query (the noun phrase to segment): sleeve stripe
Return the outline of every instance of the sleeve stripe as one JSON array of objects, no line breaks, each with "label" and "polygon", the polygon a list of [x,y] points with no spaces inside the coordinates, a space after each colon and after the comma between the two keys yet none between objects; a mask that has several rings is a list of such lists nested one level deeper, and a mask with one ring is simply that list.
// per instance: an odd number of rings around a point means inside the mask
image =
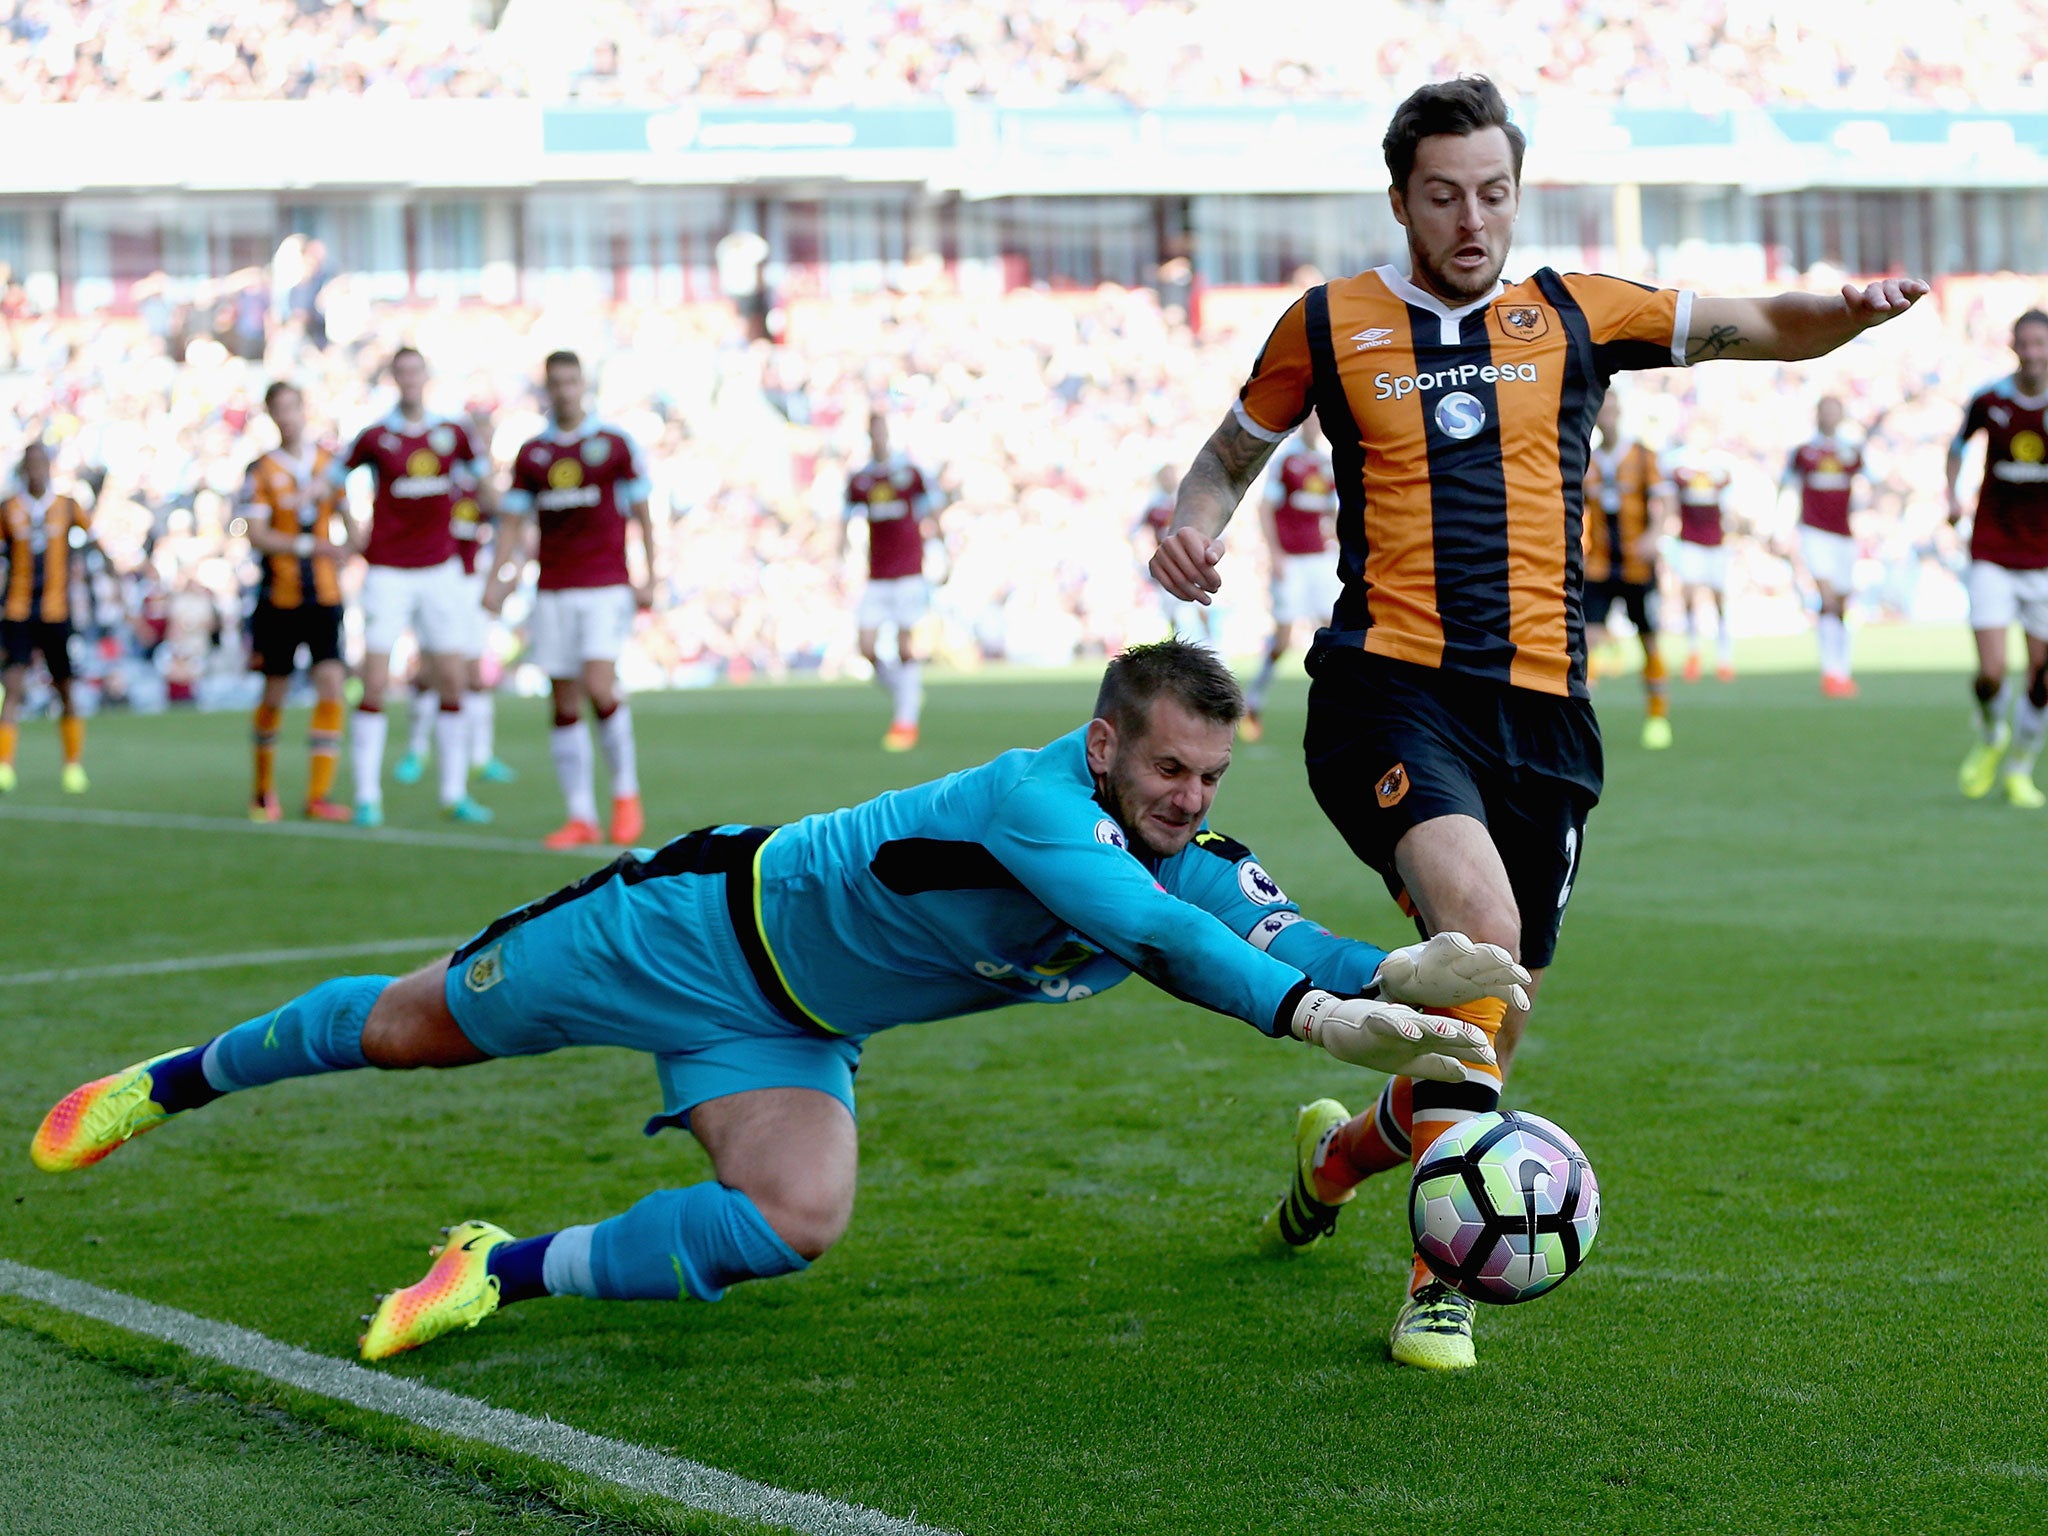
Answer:
[{"label": "sleeve stripe", "polygon": [[1268,951],[1273,943],[1286,928],[1305,919],[1296,911],[1281,911],[1270,914],[1259,921],[1247,936],[1248,942],[1261,951]]},{"label": "sleeve stripe", "polygon": [[1692,289],[1682,289],[1677,292],[1674,313],[1674,325],[1671,351],[1673,366],[1688,367],[1687,349],[1695,294]]},{"label": "sleeve stripe", "polygon": [[1292,435],[1290,431],[1272,431],[1263,427],[1253,419],[1245,408],[1241,399],[1233,403],[1233,414],[1240,427],[1251,435],[1263,441],[1273,444],[1278,444],[1285,441]]}]

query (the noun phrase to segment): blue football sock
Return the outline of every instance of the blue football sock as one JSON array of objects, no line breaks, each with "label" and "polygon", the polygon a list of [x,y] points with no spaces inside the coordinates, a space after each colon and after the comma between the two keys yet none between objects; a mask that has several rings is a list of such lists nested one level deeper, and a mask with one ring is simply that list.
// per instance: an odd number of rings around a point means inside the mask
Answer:
[{"label": "blue football sock", "polygon": [[171,1114],[203,1106],[222,1094],[206,1078],[202,1069],[206,1047],[195,1047],[151,1066],[151,1099]]},{"label": "blue football sock", "polygon": [[550,1293],[545,1278],[546,1255],[557,1234],[550,1233],[541,1236],[500,1244],[487,1255],[487,1273],[498,1278],[500,1285],[500,1306]]},{"label": "blue football sock", "polygon": [[217,1037],[205,1047],[201,1063],[207,1083],[223,1092],[232,1092],[295,1077],[362,1068],[369,1064],[360,1046],[363,1029],[375,1001],[392,979],[384,976],[343,977],[325,982],[276,1010],[246,1022]]},{"label": "blue football sock", "polygon": [[625,1212],[589,1229],[589,1276],[593,1295],[608,1299],[680,1299],[684,1294],[706,1301],[720,1300],[727,1286],[750,1278],[765,1278],[807,1269],[809,1263],[780,1238],[748,1195],[713,1181],[682,1189],[655,1192]]}]

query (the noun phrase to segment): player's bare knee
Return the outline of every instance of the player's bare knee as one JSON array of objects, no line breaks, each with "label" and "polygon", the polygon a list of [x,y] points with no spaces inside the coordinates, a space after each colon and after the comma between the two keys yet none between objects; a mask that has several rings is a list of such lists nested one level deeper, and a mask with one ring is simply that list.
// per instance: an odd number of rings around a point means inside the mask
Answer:
[{"label": "player's bare knee", "polygon": [[815,1261],[837,1243],[850,1224],[853,1196],[851,1187],[837,1188],[834,1182],[777,1181],[757,1192],[748,1193],[781,1240],[808,1261]]}]

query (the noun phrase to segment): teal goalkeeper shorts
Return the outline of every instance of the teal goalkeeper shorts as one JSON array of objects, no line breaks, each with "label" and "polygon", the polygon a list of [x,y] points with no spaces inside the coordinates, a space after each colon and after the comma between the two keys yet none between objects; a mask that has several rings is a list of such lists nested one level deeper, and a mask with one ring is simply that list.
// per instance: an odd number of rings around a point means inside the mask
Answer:
[{"label": "teal goalkeeper shorts", "polygon": [[[614,1046],[654,1055],[664,1111],[646,1124],[650,1136],[664,1126],[687,1127],[690,1110],[705,1101],[755,1089],[796,1087],[828,1093],[853,1113],[860,1041],[803,1030],[782,1017],[766,1000],[735,935],[725,889],[728,874],[684,867],[653,875],[655,855],[640,849],[566,888],[499,919],[454,952],[446,978],[446,1000],[459,1028],[477,1048],[494,1057],[541,1054],[570,1046]],[[670,852],[703,838],[702,848],[715,849],[720,834],[708,831],[670,845],[660,856],[671,866],[716,862],[713,858],[675,860]]]}]

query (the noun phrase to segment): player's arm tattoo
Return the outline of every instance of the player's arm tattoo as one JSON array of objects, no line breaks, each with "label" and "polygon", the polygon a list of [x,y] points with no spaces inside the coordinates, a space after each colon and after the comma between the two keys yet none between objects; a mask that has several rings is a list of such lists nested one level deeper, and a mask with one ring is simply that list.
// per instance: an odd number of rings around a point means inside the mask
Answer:
[{"label": "player's arm tattoo", "polygon": [[1211,537],[1221,532],[1278,444],[1251,433],[1237,419],[1234,411],[1211,435],[1183,477],[1176,501],[1175,527],[1192,526]]},{"label": "player's arm tattoo", "polygon": [[1731,324],[1716,324],[1703,336],[1689,338],[1686,357],[1689,364],[1718,359],[1745,342],[1739,328]]}]

